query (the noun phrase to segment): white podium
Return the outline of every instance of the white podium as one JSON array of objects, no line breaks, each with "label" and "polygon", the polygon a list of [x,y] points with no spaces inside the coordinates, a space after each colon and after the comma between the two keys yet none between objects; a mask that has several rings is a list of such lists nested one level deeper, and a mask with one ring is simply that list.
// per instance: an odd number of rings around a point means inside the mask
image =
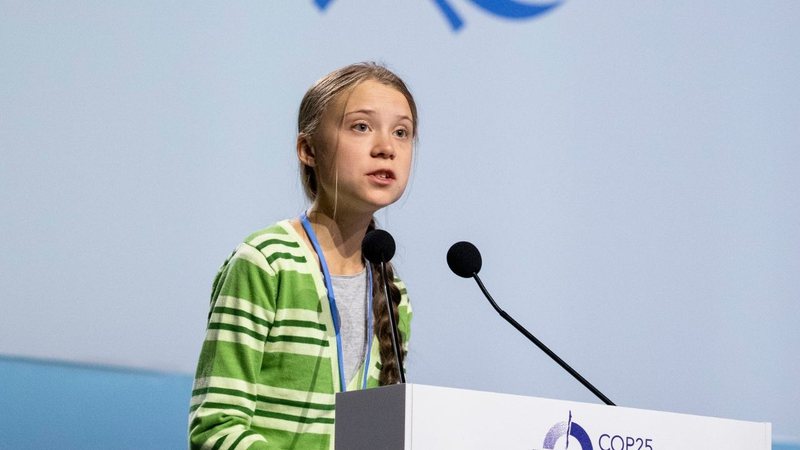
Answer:
[{"label": "white podium", "polygon": [[741,421],[566,401],[409,384],[336,394],[335,450],[437,450],[441,449],[524,450],[569,449],[575,450],[771,450],[771,424]]}]

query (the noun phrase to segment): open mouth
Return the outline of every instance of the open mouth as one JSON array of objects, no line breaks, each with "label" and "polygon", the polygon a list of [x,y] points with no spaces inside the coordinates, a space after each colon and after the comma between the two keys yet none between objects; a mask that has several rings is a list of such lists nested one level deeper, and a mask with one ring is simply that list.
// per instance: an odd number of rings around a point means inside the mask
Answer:
[{"label": "open mouth", "polygon": [[388,170],[379,170],[369,173],[368,175],[376,178],[380,180],[390,180],[394,179],[394,175],[392,171]]}]

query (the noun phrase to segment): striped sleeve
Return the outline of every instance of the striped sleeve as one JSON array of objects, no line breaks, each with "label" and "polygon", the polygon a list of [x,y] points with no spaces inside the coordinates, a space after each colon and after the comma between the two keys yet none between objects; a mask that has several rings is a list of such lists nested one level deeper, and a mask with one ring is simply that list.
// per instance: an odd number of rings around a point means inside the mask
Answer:
[{"label": "striped sleeve", "polygon": [[268,446],[264,437],[250,429],[257,399],[257,380],[263,357],[263,348],[274,320],[277,279],[266,258],[259,250],[247,244],[241,244],[223,265],[214,282],[206,335],[200,355],[192,394],[189,429],[190,449],[218,450],[241,449],[264,449]]},{"label": "striped sleeve", "polygon": [[413,313],[410,301],[407,292],[406,286],[397,276],[393,281],[400,291],[401,297],[398,306],[398,329],[402,336],[402,345],[405,352],[407,352],[410,338],[411,327],[410,325]]}]

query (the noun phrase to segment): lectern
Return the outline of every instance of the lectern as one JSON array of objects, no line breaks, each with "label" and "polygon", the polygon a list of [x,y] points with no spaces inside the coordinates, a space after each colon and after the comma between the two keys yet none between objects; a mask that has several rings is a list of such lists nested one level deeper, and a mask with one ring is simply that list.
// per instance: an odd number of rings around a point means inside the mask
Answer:
[{"label": "lectern", "polygon": [[411,384],[400,384],[380,388],[336,394],[335,449],[340,450],[462,450],[466,449],[495,450],[537,450],[554,449],[589,450],[771,450],[771,423],[760,423],[549,399]]}]

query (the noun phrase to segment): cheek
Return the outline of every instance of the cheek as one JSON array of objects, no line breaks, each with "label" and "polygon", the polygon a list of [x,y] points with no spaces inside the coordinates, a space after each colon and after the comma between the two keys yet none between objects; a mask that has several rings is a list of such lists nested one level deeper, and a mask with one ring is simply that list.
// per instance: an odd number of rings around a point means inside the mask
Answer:
[{"label": "cheek", "polygon": [[396,170],[396,175],[398,183],[398,187],[401,194],[407,189],[411,174],[410,167],[410,163],[402,169],[398,167]]},{"label": "cheek", "polygon": [[406,180],[410,176],[411,168],[412,168],[414,155],[413,152],[409,152],[406,157],[405,155],[401,162],[400,169],[404,173]]}]

